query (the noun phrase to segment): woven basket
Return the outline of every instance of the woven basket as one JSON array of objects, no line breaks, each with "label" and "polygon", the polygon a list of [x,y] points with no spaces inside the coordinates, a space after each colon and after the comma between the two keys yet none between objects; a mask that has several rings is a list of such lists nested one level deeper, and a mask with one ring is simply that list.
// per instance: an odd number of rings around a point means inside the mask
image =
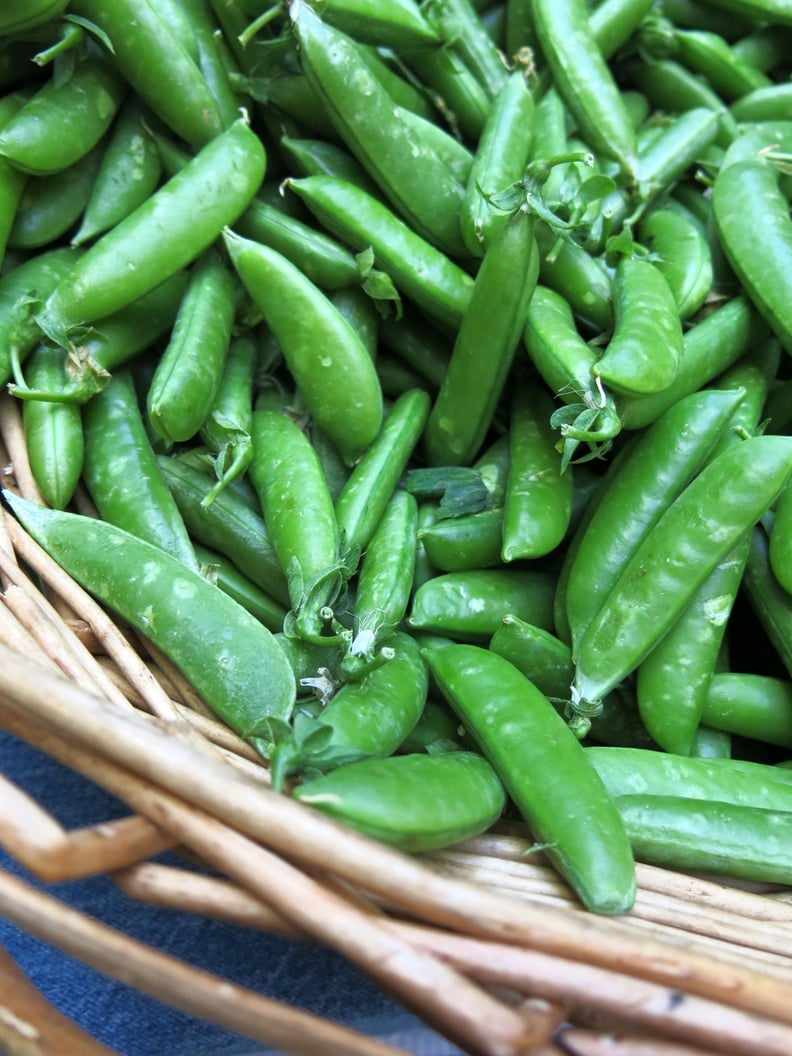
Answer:
[{"label": "woven basket", "polygon": [[[0,726],[98,784],[129,807],[129,817],[70,833],[1,774],[0,838],[11,855],[46,884],[105,873],[132,899],[320,943],[341,952],[409,1010],[466,1052],[491,1056],[515,1054],[740,1054],[792,1054],[792,893],[777,889],[760,891],[639,864],[637,900],[630,916],[604,919],[582,910],[563,881],[541,859],[520,827],[506,825],[445,851],[411,856],[392,851],[270,790],[268,769],[249,747],[216,720],[182,677],[144,641],[115,621],[62,571],[6,513],[0,522]],[[114,930],[6,873],[0,873],[0,914],[46,943],[158,1000],[285,1052],[384,1056],[401,1050],[220,979]],[[111,1052],[59,1015],[5,956],[0,956],[0,984],[6,1016],[0,1016],[0,1048],[11,1056],[72,1051],[90,1055]],[[41,502],[28,467],[18,405],[7,395],[0,398],[0,433],[4,486]],[[149,861],[171,847],[208,866],[206,873]]]}]

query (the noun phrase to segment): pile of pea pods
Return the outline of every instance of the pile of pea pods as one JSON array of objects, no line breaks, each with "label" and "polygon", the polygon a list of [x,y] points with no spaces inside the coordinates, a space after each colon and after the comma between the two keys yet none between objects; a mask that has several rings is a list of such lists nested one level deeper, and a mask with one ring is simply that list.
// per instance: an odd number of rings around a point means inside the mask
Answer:
[{"label": "pile of pea pods", "polygon": [[490,829],[501,817],[520,819],[584,905],[597,913],[627,913],[635,897],[635,860],[778,885],[792,876],[792,532],[792,219],[792,6],[784,0],[147,0],[15,0],[0,11],[0,381],[18,402],[40,503],[4,491],[5,506],[75,580],[172,660],[212,710],[269,761],[274,788],[406,852],[428,852]]}]

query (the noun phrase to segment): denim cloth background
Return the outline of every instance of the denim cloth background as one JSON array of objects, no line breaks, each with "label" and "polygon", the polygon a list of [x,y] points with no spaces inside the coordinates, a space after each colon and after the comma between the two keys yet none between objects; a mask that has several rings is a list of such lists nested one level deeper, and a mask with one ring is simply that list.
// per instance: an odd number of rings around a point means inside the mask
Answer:
[{"label": "denim cloth background", "polygon": [[[455,1056],[460,1050],[426,1028],[380,991],[374,982],[334,950],[134,902],[103,876],[51,885],[45,889],[68,904],[161,950],[255,991],[388,1040],[422,1056]],[[246,1039],[170,1008],[106,977],[21,931],[0,917],[0,943],[46,997],[90,1034],[124,1056],[253,1056],[268,1051]],[[26,744],[0,731],[0,771],[29,793],[67,829],[92,824],[131,813],[127,807],[97,787]],[[0,849],[0,866],[36,886],[42,886]],[[165,854],[158,860],[184,863]]]}]

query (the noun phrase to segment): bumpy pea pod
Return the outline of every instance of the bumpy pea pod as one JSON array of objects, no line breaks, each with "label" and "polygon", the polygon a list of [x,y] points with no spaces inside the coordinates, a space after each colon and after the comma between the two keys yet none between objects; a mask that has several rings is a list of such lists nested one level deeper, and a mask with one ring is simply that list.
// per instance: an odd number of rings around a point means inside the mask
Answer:
[{"label": "bumpy pea pod", "polygon": [[673,869],[719,875],[751,881],[788,884],[792,878],[792,857],[789,852],[792,829],[792,815],[787,811],[774,811],[703,800],[695,800],[678,795],[662,796],[619,796],[615,802],[637,860]]},{"label": "bumpy pea pod", "polygon": [[538,0],[534,5],[535,28],[545,58],[552,73],[555,87],[573,115],[584,138],[597,153],[617,161],[628,181],[634,177],[636,162],[635,132],[613,76],[595,41],[582,0]]},{"label": "bumpy pea pod", "polygon": [[155,5],[145,0],[71,0],[70,11],[96,25],[110,42],[116,67],[140,97],[166,125],[193,147],[201,148],[223,131],[223,122],[208,85],[187,43],[174,33]]},{"label": "bumpy pea pod", "polygon": [[523,73],[518,71],[511,74],[496,96],[478,142],[460,211],[460,227],[467,251],[476,256],[482,256],[495,231],[505,223],[507,214],[494,208],[488,201],[486,196],[504,189],[521,178],[529,159],[534,103]]},{"label": "bumpy pea pod", "polygon": [[792,807],[792,786],[783,769],[765,763],[742,759],[710,760],[645,749],[596,745],[585,748],[585,759],[598,773],[613,797],[643,794],[650,796],[680,796],[760,809],[789,811]]},{"label": "bumpy pea pod", "polygon": [[[729,618],[742,582],[750,541],[748,532],[712,571],[673,626],[639,666],[636,679],[637,702],[642,719],[656,742],[667,751],[682,754],[694,753],[697,733]],[[713,448],[712,457],[757,431],[769,386],[776,375],[780,353],[777,343],[739,362],[718,380],[718,388],[742,390],[742,397],[730,421]]]},{"label": "bumpy pea pod", "polygon": [[377,651],[382,641],[402,624],[411,599],[416,557],[417,503],[413,495],[403,490],[396,490],[391,497],[361,560],[355,595],[352,638],[341,662],[340,672],[348,681],[361,677],[372,663],[378,661]]},{"label": "bumpy pea pod", "polygon": [[294,265],[275,250],[226,230],[224,240],[238,275],[278,342],[290,371],[308,410],[333,441],[346,460],[352,462],[375,439],[382,422],[382,393],[374,364],[365,347],[346,319],[323,292]]},{"label": "bumpy pea pod", "polygon": [[0,276],[0,383],[4,384],[37,344],[40,338],[40,333],[33,317],[34,306],[38,298],[49,296],[80,258],[83,251],[77,248],[58,246],[32,256],[13,267]]},{"label": "bumpy pea pod", "polygon": [[[292,3],[289,10],[297,37],[303,69],[330,115],[333,123],[343,141],[396,209],[416,231],[443,251],[455,256],[465,256],[465,249],[459,228],[458,212],[464,190],[450,169],[416,133],[415,126],[394,109],[390,95],[357,54],[358,44],[322,20],[308,4]],[[426,195],[426,187],[432,187],[432,195]]]},{"label": "bumpy pea pod", "polygon": [[422,434],[429,412],[430,398],[423,389],[411,389],[401,395],[393,402],[377,435],[352,469],[335,502],[335,514],[345,547],[362,552],[368,546],[389,502]]},{"label": "bumpy pea pod", "polygon": [[457,334],[447,372],[430,412],[424,437],[428,460],[435,465],[461,465],[469,463],[478,454],[490,427],[523,330],[538,274],[539,259],[533,228],[533,217],[527,208],[519,207],[496,234],[485,253],[475,279],[470,301]]},{"label": "bumpy pea pod", "polygon": [[617,581],[626,563],[667,508],[707,462],[719,438],[728,427],[740,399],[740,392],[702,390],[685,398],[670,408],[644,433],[622,451],[609,467],[594,498],[589,517],[584,515],[565,559],[569,562],[564,593],[566,614],[569,623],[573,653],[577,653],[584,634]]},{"label": "bumpy pea pod", "polygon": [[[83,429],[79,406],[50,401],[44,402],[26,402],[23,406],[23,420],[28,457],[34,478],[48,504],[58,509],[64,509],[71,499],[82,474],[84,451]],[[62,351],[43,345],[35,349],[30,359],[29,376],[32,384],[54,390],[65,382],[66,367]]]},{"label": "bumpy pea pod", "polygon": [[291,735],[281,740],[272,756],[273,787],[280,788],[286,775],[300,773],[322,773],[348,762],[368,757],[383,758],[391,755],[406,738],[420,717],[428,692],[428,671],[418,645],[410,635],[396,632],[387,641],[393,652],[391,657],[368,672],[362,680],[344,684],[316,716],[298,709],[294,717]]},{"label": "bumpy pea pod", "polygon": [[789,679],[770,675],[727,671],[715,674],[710,682],[702,713],[702,720],[714,729],[737,735],[743,738],[788,749],[792,748],[792,683]]},{"label": "bumpy pea pod", "polygon": [[636,668],[671,625],[716,565],[771,507],[786,484],[792,467],[792,441],[789,437],[756,436],[728,448],[705,467],[669,507],[638,546],[584,634],[577,651],[573,701],[596,702]]},{"label": "bumpy pea pod", "polygon": [[502,781],[510,797],[547,854],[587,908],[600,913],[624,913],[630,910],[636,892],[633,856],[621,822],[608,793],[593,769],[586,766],[582,747],[547,698],[511,663],[485,648],[469,645],[455,645],[424,652],[435,682]]},{"label": "bumpy pea pod", "polygon": [[284,654],[264,625],[209,581],[163,550],[105,521],[66,512],[48,510],[3,491],[3,498],[26,529],[62,568],[95,597],[150,640],[176,665],[216,715],[266,756],[271,748],[274,728],[282,728],[292,715],[296,692],[294,675]]},{"label": "bumpy pea pod", "polygon": [[501,815],[506,805],[506,795],[501,781],[484,757],[474,752],[450,751],[438,755],[422,754],[395,755],[381,760],[366,759],[344,765],[327,774],[297,786],[292,794],[302,802],[380,841],[410,853],[439,849],[487,831]]},{"label": "bumpy pea pod", "polygon": [[[70,330],[101,318],[138,299],[197,258],[217,238],[225,226],[235,221],[261,185],[267,161],[262,142],[242,119],[203,147],[183,169],[172,177],[133,212],[90,246],[46,300],[35,318],[41,329],[58,343],[68,347]],[[195,223],[198,211],[202,222]]]},{"label": "bumpy pea pod", "polygon": [[254,373],[257,357],[257,344],[252,336],[247,334],[230,338],[228,351],[216,396],[200,429],[200,437],[213,453],[213,469],[217,479],[201,502],[207,507],[226,486],[246,472],[253,455],[251,431],[252,421]]},{"label": "bumpy pea pod", "polygon": [[97,145],[109,127],[126,94],[127,85],[105,50],[91,43],[76,64],[71,76],[64,80],[54,75],[37,91],[0,131],[0,154],[22,171],[41,176],[55,173],[70,167]]},{"label": "bumpy pea pod", "polygon": [[308,438],[294,422],[276,411],[255,409],[252,418],[253,455],[248,473],[259,497],[266,527],[281,568],[287,579],[293,615],[286,630],[311,641],[327,638],[333,621],[332,608],[349,573],[342,560],[339,531],[332,502],[319,460]]},{"label": "bumpy pea pod", "polygon": [[145,201],[159,184],[163,166],[154,140],[143,123],[148,117],[147,109],[137,95],[132,94],[123,103],[114,123],[80,224],[70,242],[75,246],[91,241],[112,227]]},{"label": "bumpy pea pod", "polygon": [[146,397],[147,418],[153,435],[166,447],[192,439],[199,431],[209,413],[219,388],[235,317],[237,288],[234,274],[217,248],[210,247],[195,262],[167,344],[156,365]]},{"label": "bumpy pea pod", "polygon": [[554,586],[554,578],[549,572],[530,568],[505,567],[446,573],[435,576],[420,585],[415,592],[407,623],[413,630],[433,632],[458,641],[482,644],[490,639],[507,613],[514,613],[526,621],[546,629],[551,629]]},{"label": "bumpy pea pod", "polygon": [[211,480],[203,470],[191,465],[184,456],[161,455],[157,455],[157,464],[174,498],[191,538],[196,542],[219,552],[283,606],[289,601],[286,578],[268,534],[256,492],[252,494],[254,507],[230,484],[207,506],[204,500],[211,486]]},{"label": "bumpy pea pod", "polygon": [[[785,349],[792,354],[792,313],[785,276],[789,276],[792,265],[792,221],[789,215],[789,204],[779,184],[779,173],[769,156],[758,156],[752,159],[722,165],[716,177],[712,197],[716,225],[727,258],[751,300],[778,337]],[[761,240],[755,236],[761,229]]]},{"label": "bumpy pea pod", "polygon": [[595,363],[592,373],[613,391],[621,395],[644,396],[660,392],[669,386],[676,376],[683,349],[682,325],[672,292],[663,273],[648,260],[640,257],[623,257],[617,265],[613,285],[615,323],[613,333],[602,355]]},{"label": "bumpy pea pod", "polygon": [[323,227],[358,252],[373,250],[376,265],[390,276],[396,288],[442,327],[455,333],[470,302],[473,279],[465,270],[416,232],[386,205],[353,182],[331,176],[313,176],[287,182],[287,186],[302,198]]},{"label": "bumpy pea pod", "polygon": [[84,482],[103,519],[163,549],[192,570],[197,570],[198,566],[190,538],[179,510],[161,473],[144,424],[131,374],[127,368],[115,373],[106,387],[86,404],[83,415],[85,445]]},{"label": "bumpy pea pod", "polygon": [[551,422],[560,432],[564,468],[582,444],[587,444],[591,454],[604,454],[623,426],[613,396],[598,384],[593,370],[597,357],[596,351],[579,335],[570,305],[562,295],[540,283],[536,288],[530,303],[523,333],[523,344],[532,363],[552,392],[565,406],[554,412]]},{"label": "bumpy pea pod", "polygon": [[573,480],[571,471],[564,470],[561,452],[557,449],[555,432],[551,424],[553,409],[552,399],[538,378],[517,382],[513,395],[509,431],[509,466],[503,514],[501,555],[504,562],[545,556],[562,543],[569,527],[572,509]]}]

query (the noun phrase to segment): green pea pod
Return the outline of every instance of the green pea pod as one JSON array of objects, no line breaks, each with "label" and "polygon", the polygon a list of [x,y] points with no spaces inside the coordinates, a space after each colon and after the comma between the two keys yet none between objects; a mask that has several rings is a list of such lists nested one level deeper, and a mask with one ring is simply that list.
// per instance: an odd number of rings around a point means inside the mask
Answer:
[{"label": "green pea pod", "polygon": [[70,11],[96,25],[111,43],[114,66],[139,96],[161,120],[179,136],[195,148],[203,147],[223,131],[223,123],[208,85],[188,45],[174,33],[155,5],[144,0],[71,0]]},{"label": "green pea pod", "polygon": [[[0,263],[4,256],[9,237],[27,180],[27,176],[7,160],[3,159],[0,163]],[[17,113],[29,97],[29,92],[19,90],[5,95],[0,101],[0,129]]]},{"label": "green pea pod", "polygon": [[[53,402],[25,402],[23,406],[23,420],[28,457],[33,476],[48,504],[57,509],[64,509],[69,503],[82,474],[84,454],[84,443],[82,422],[79,406]],[[66,367],[62,351],[43,345],[35,349],[30,359],[29,378],[33,384],[53,391],[65,382]]]},{"label": "green pea pod", "polygon": [[450,331],[457,329],[469,303],[474,279],[457,264],[415,231],[384,204],[353,183],[338,178],[314,176],[288,181],[287,186],[303,199],[324,228],[358,252],[373,250],[376,266],[388,274],[397,288],[432,319]]},{"label": "green pea pod", "polygon": [[[792,313],[783,276],[788,275],[792,260],[792,221],[789,215],[789,204],[779,185],[779,174],[770,161],[757,157],[753,160],[740,161],[722,167],[716,176],[712,197],[715,220],[726,256],[751,300],[788,352],[792,353]],[[761,240],[755,236],[761,229]]]},{"label": "green pea pod", "polygon": [[775,745],[787,749],[792,748],[792,682],[787,678],[755,673],[729,672],[715,673],[710,681],[702,712],[702,720],[712,727],[752,741]]},{"label": "green pea pod", "polygon": [[658,207],[644,217],[637,228],[638,239],[652,254],[660,257],[653,264],[665,277],[671,291],[681,320],[687,320],[701,308],[711,290],[713,279],[712,254],[706,237],[698,224],[678,210]]},{"label": "green pea pod", "polygon": [[[178,0],[174,7],[183,17],[192,37],[191,53],[199,68],[216,108],[223,127],[228,128],[239,116],[239,111],[245,100],[233,83],[233,75],[240,72],[216,21],[212,16],[210,5],[204,0]],[[157,8],[162,13],[162,6]]]},{"label": "green pea pod", "polygon": [[613,302],[611,277],[599,259],[591,256],[583,247],[569,239],[558,239],[549,226],[541,220],[535,223],[535,233],[540,253],[539,277],[541,284],[552,289],[565,299],[577,320],[585,327],[597,334],[611,332],[613,324]]},{"label": "green pea pod", "polygon": [[47,391],[32,386],[21,378],[19,371],[15,371],[18,382],[9,386],[9,392],[25,400],[48,400],[81,404],[103,388],[112,371],[153,346],[157,340],[170,330],[187,286],[186,272],[177,272],[149,293],[100,321],[85,334],[78,345],[73,346],[67,354],[68,370],[63,384],[55,390]]},{"label": "green pea pod", "polygon": [[409,605],[413,585],[416,555],[415,541],[418,516],[416,499],[408,492],[398,489],[392,496],[362,557],[355,594],[352,639],[341,662],[340,672],[348,680],[356,678],[373,660],[382,640],[399,627],[404,619]]},{"label": "green pea pod", "polygon": [[281,631],[286,615],[286,609],[257,585],[223,556],[200,545],[193,545],[202,575],[207,578],[259,620],[270,632],[277,633]]},{"label": "green pea pod", "polygon": [[529,159],[534,103],[522,71],[518,71],[511,74],[495,98],[478,142],[460,211],[460,227],[467,251],[476,256],[482,256],[496,229],[504,224],[508,215],[495,209],[487,200],[486,195],[502,190],[521,178]]},{"label": "green pea pod", "polygon": [[363,760],[347,764],[295,788],[293,795],[302,802],[380,841],[411,854],[442,848],[487,831],[501,815],[506,805],[506,795],[500,780],[488,762],[479,753],[455,751],[437,755],[419,754],[393,756],[380,760]]},{"label": "green pea pod", "polygon": [[426,701],[428,686],[428,671],[417,643],[407,634],[396,632],[387,640],[393,651],[393,656],[371,670],[361,680],[344,684],[315,717],[298,709],[294,717],[291,735],[280,740],[271,760],[273,787],[279,788],[288,774],[326,772],[346,763],[369,757],[382,758],[392,755],[416,724]]},{"label": "green pea pod", "polygon": [[375,367],[365,347],[349,323],[323,292],[286,258],[268,247],[226,230],[224,240],[233,264],[244,286],[256,304],[279,344],[292,376],[309,411],[350,463],[370,444],[379,431],[382,420],[382,395]]},{"label": "green pea pod", "polygon": [[70,241],[75,246],[93,240],[126,217],[152,194],[160,182],[162,164],[153,138],[146,130],[147,109],[134,93],[123,103],[112,127],[80,225]]},{"label": "green pea pod", "polygon": [[551,397],[539,382],[517,383],[513,394],[509,433],[509,466],[503,515],[501,556],[504,562],[544,556],[557,548],[567,534],[571,518],[573,484],[572,473],[562,468],[562,455],[557,448],[555,431],[550,423],[553,407]]},{"label": "green pea pod", "polygon": [[16,33],[36,27],[57,17],[67,5],[68,0],[19,0],[12,0],[4,5],[0,25],[0,32],[4,35]]},{"label": "green pea pod", "polygon": [[287,579],[290,598],[296,621],[295,633],[310,640],[323,636],[324,628],[331,618],[324,611],[335,602],[347,572],[342,563],[341,542],[333,505],[319,460],[308,438],[294,422],[278,412],[255,409],[252,418],[253,455],[248,473],[259,497],[266,527],[281,568]]},{"label": "green pea pod", "polygon": [[567,557],[569,564],[565,593],[566,608],[574,650],[578,649],[585,633],[616,583],[625,565],[669,506],[703,467],[711,456],[720,437],[729,426],[740,399],[740,392],[709,389],[690,395],[671,407],[631,445],[625,447],[606,473],[588,515],[581,521]]},{"label": "green pea pod", "polygon": [[751,23],[756,21],[774,23],[785,26],[792,26],[792,14],[785,0],[718,0],[718,7],[724,10],[727,24],[731,24],[731,15],[746,19]]},{"label": "green pea pod", "polygon": [[521,207],[511,216],[489,245],[476,276],[469,304],[457,334],[447,372],[430,412],[424,439],[428,460],[435,465],[460,465],[468,463],[478,454],[490,427],[523,330],[538,274],[538,252],[533,231],[533,217]]},{"label": "green pea pod", "polygon": [[637,860],[671,869],[729,877],[748,881],[788,884],[792,878],[792,858],[788,850],[792,824],[792,815],[787,811],[771,811],[673,795],[660,797],[637,795],[618,798],[615,803]]},{"label": "green pea pod", "polygon": [[[263,178],[267,158],[260,140],[242,119],[202,148],[184,169],[172,177],[132,213],[94,243],[45,302],[37,318],[38,325],[59,344],[68,343],[68,332],[128,305],[195,260],[216,239],[226,225],[234,222],[251,200]],[[196,211],[200,209],[201,223],[195,223]]]},{"label": "green pea pod", "polygon": [[298,137],[285,135],[280,138],[279,146],[287,161],[296,168],[297,174],[304,177],[318,175],[337,177],[356,184],[376,197],[379,193],[375,184],[362,167],[346,148],[333,142],[302,136]]},{"label": "green pea pod", "polygon": [[402,57],[409,69],[427,89],[445,115],[451,127],[463,138],[471,142],[476,142],[481,134],[490,106],[490,100],[486,90],[473,72],[456,53],[445,48],[420,48],[404,52]]},{"label": "green pea pod", "polygon": [[425,6],[428,20],[435,28],[447,47],[459,57],[462,64],[473,72],[490,100],[494,100],[508,78],[508,70],[485,26],[477,10],[470,0],[433,0]]},{"label": "green pea pod", "polygon": [[439,388],[446,370],[451,350],[448,340],[408,305],[404,303],[401,316],[389,315],[379,321],[379,333],[380,342],[413,369],[420,373],[424,379],[424,388],[435,390]]},{"label": "green pea pod", "polygon": [[419,529],[418,540],[435,570],[442,572],[455,572],[497,567],[502,564],[501,551],[503,539],[503,507],[493,507],[478,512],[437,520]]},{"label": "green pea pod", "polygon": [[756,122],[768,122],[786,120],[792,112],[792,83],[787,82],[775,83],[767,87],[758,88],[738,99],[731,107],[731,113],[735,120],[741,123]]},{"label": "green pea pod", "polygon": [[615,323],[613,333],[602,355],[593,366],[593,374],[612,390],[620,394],[643,396],[661,392],[673,382],[683,350],[682,325],[673,295],[665,276],[653,263],[639,257],[623,258],[617,264],[613,286]]},{"label": "green pea pod", "polygon": [[539,0],[534,5],[535,28],[543,53],[552,73],[555,86],[575,119],[583,136],[596,152],[617,161],[629,179],[634,175],[636,160],[635,134],[612,73],[596,44],[582,0]]},{"label": "green pea pod", "polygon": [[368,546],[389,502],[421,436],[429,411],[429,396],[423,389],[412,389],[397,398],[391,407],[378,434],[352,469],[335,502],[335,516],[346,547],[362,552]]},{"label": "green pea pod", "polygon": [[774,503],[786,483],[792,466],[792,440],[786,437],[755,436],[729,448],[703,468],[674,501],[638,546],[583,636],[576,654],[576,673],[572,699],[595,702],[633,671],[672,624],[716,565],[758,521]]},{"label": "green pea pod", "polygon": [[751,609],[775,650],[780,661],[788,673],[792,676],[792,596],[778,583],[769,561],[769,541],[765,527],[756,525],[751,535],[751,542],[743,580],[743,588]]},{"label": "green pea pod", "polygon": [[252,506],[229,485],[208,506],[204,501],[213,483],[201,470],[190,464],[182,457],[159,455],[157,459],[160,470],[174,498],[192,539],[227,558],[256,584],[281,604],[288,604],[289,598],[286,580],[271,542],[255,495],[256,507]]},{"label": "green pea pod", "polygon": [[405,108],[403,112],[403,117],[425,144],[427,148],[433,150],[450,171],[463,188],[467,185],[473,164],[474,156],[470,149],[455,135],[437,122],[435,111],[425,116]]},{"label": "green pea pod", "polygon": [[574,675],[574,667],[570,648],[549,630],[529,623],[508,612],[489,641],[489,648],[515,666],[547,697],[562,700],[567,697]]},{"label": "green pea pod", "polygon": [[624,429],[637,430],[650,425],[676,402],[704,387],[749,351],[766,333],[764,322],[758,316],[747,297],[741,295],[728,301],[685,332],[683,340],[683,352],[675,380],[660,394],[639,398],[623,398],[618,402]]},{"label": "green pea pod", "polygon": [[292,669],[270,632],[245,609],[206,579],[163,550],[105,521],[66,512],[44,509],[4,491],[2,496],[25,528],[62,568],[96,598],[149,639],[174,663],[217,716],[266,756],[271,747],[274,734],[291,717],[296,690]]},{"label": "green pea pod", "polygon": [[[421,141],[412,124],[394,113],[392,98],[357,55],[357,46],[353,40],[321,20],[307,3],[289,7],[299,46],[303,69],[327,109],[343,141],[395,208],[418,233],[443,251],[464,257],[465,250],[459,229],[458,211],[464,191],[447,165]],[[426,194],[426,186],[432,186],[432,196]]]},{"label": "green pea pod", "polygon": [[434,577],[421,584],[415,592],[407,623],[413,630],[435,632],[456,640],[477,643],[488,641],[507,613],[513,613],[528,622],[549,630],[552,626],[552,608],[554,580],[550,573],[533,569],[497,568],[445,573]]},{"label": "green pea pod", "polygon": [[218,391],[230,341],[236,306],[236,288],[233,273],[218,250],[210,246],[193,265],[185,295],[179,307],[169,340],[157,364],[146,396],[147,416],[153,435],[167,447],[194,438],[208,416]]},{"label": "green pea pod", "polygon": [[29,177],[21,194],[8,236],[7,246],[17,249],[33,250],[57,244],[77,223],[87,203],[101,160],[103,147],[100,143],[72,165],[53,174]]},{"label": "green pea pod", "polygon": [[200,429],[200,437],[214,454],[213,465],[216,481],[201,502],[207,507],[224,488],[247,471],[253,453],[251,436],[254,378],[257,350],[255,339],[246,334],[231,338],[217,394]]},{"label": "green pea pod", "polygon": [[436,45],[440,42],[437,34],[416,3],[411,0],[376,0],[375,4],[367,0],[331,0],[321,8],[323,17],[330,23],[359,41],[382,47],[390,47],[396,50],[409,47]]},{"label": "green pea pod", "polygon": [[676,29],[674,36],[680,61],[690,69],[703,76],[712,87],[721,97],[730,102],[743,96],[755,89],[772,84],[769,78],[739,58],[721,35],[706,30]]},{"label": "green pea pod", "polygon": [[102,518],[126,531],[159,547],[193,570],[197,569],[197,560],[182,517],[161,473],[144,424],[131,374],[125,368],[116,373],[106,387],[86,404],[83,415],[85,454],[83,480]]},{"label": "green pea pod", "polygon": [[612,796],[617,797],[628,795],[666,796],[673,795],[760,809],[789,811],[792,803],[792,786],[781,768],[766,763],[741,759],[704,759],[644,749],[603,746],[587,746],[584,751],[587,761],[599,774]]},{"label": "green pea pod", "polygon": [[549,857],[587,908],[600,913],[628,913],[635,897],[635,874],[631,850],[616,809],[598,775],[586,765],[582,747],[547,698],[507,660],[484,648],[471,645],[455,645],[440,649],[426,649],[425,655],[432,674],[441,691],[503,783],[507,793]]},{"label": "green pea pod", "polygon": [[0,131],[0,154],[22,171],[40,176],[55,173],[72,166],[103,138],[121,104],[127,89],[126,83],[104,50],[91,46],[76,64],[71,76],[64,81],[54,75],[38,90]]}]

